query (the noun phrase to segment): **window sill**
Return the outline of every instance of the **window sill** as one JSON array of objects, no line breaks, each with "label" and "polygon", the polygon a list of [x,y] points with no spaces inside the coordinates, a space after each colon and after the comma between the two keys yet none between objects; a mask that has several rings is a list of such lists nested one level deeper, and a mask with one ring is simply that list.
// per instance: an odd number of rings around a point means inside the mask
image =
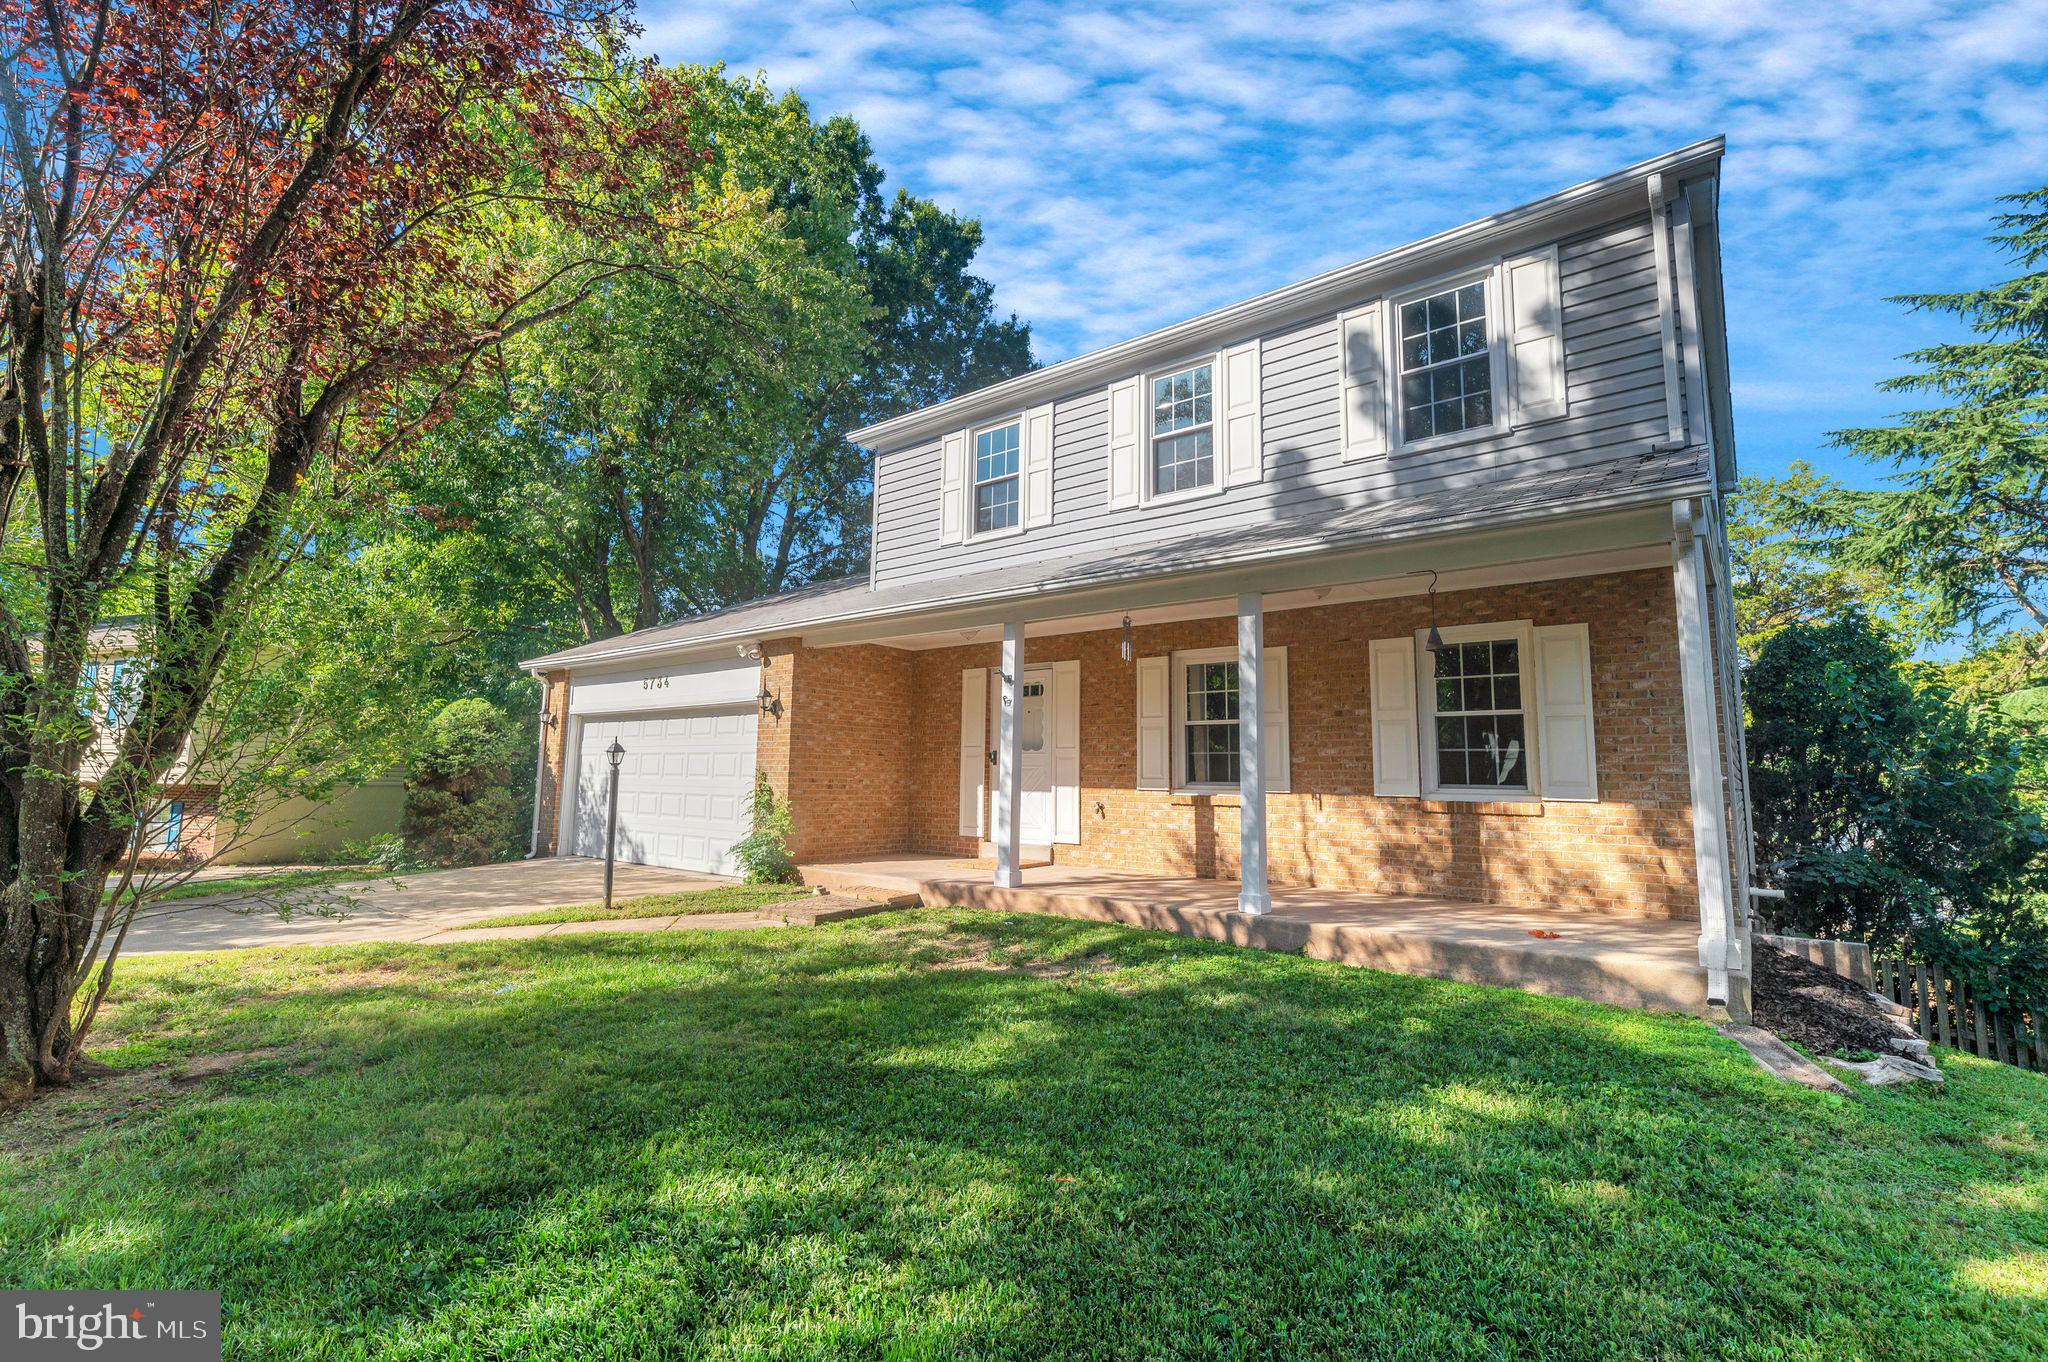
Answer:
[{"label": "window sill", "polygon": [[984,531],[970,531],[965,540],[968,545],[993,540],[998,540],[1021,536],[1025,528],[1021,521],[1016,525],[1004,528]]},{"label": "window sill", "polygon": [[1199,500],[1218,495],[1225,490],[1220,474],[1216,481],[1204,486],[1161,494],[1149,492],[1143,498],[1144,508],[1165,507]]},{"label": "window sill", "polygon": [[1475,798],[1451,796],[1438,792],[1423,797],[1421,802],[1424,812],[1448,814],[1465,813],[1481,816],[1540,817],[1545,813],[1545,805],[1539,799],[1507,800],[1486,800]]},{"label": "window sill", "polygon": [[1498,437],[1512,432],[1505,423],[1497,421],[1490,426],[1464,430],[1451,435],[1435,436],[1400,444],[1392,450],[1395,457],[1426,454]]}]

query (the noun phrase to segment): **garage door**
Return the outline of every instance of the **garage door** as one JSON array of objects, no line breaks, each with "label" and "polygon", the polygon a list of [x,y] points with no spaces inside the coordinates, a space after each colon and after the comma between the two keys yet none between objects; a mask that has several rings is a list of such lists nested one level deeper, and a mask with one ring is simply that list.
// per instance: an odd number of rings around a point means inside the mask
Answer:
[{"label": "garage door", "polygon": [[579,752],[574,847],[578,856],[604,856],[609,747],[615,738],[626,749],[620,768],[617,857],[620,861],[725,874],[737,873],[730,846],[748,831],[750,795],[754,779],[757,713],[749,709],[584,721]]}]

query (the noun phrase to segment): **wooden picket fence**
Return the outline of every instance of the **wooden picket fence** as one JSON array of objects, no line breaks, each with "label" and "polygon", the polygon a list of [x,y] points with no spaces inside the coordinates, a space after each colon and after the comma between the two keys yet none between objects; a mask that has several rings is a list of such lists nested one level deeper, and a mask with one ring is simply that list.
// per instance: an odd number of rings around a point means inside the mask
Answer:
[{"label": "wooden picket fence", "polygon": [[1920,1038],[2031,1070],[2048,1072],[2048,1009],[2038,1005],[1999,1012],[1989,1011],[1974,989],[1936,964],[1877,959],[1872,961],[1878,993],[1905,1007],[1913,1016]]}]

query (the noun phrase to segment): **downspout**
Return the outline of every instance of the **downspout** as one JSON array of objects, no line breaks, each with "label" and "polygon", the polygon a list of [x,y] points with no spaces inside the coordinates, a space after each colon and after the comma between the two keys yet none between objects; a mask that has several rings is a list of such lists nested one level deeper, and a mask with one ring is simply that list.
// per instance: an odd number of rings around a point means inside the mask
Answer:
[{"label": "downspout", "polygon": [[525,859],[533,859],[538,856],[539,834],[541,825],[542,787],[545,775],[546,745],[551,724],[549,704],[552,685],[543,677],[537,724],[536,770],[534,779],[529,851]]}]

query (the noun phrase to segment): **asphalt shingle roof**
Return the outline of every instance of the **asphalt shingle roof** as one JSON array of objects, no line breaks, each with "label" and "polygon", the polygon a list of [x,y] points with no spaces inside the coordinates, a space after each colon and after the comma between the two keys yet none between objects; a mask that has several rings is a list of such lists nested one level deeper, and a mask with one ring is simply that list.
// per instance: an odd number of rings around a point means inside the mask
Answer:
[{"label": "asphalt shingle roof", "polygon": [[1659,453],[1636,446],[1603,460],[1556,472],[1519,471],[1510,479],[1404,495],[1327,514],[1290,518],[1230,531],[1131,547],[1108,544],[1098,551],[957,575],[887,584],[871,589],[866,575],[818,583],[618,637],[562,650],[525,663],[530,669],[556,668],[740,637],[773,637],[852,616],[883,616],[941,606],[970,594],[977,600],[1046,595],[1117,582],[1144,580],[1222,566],[1238,558],[1265,560],[1366,546],[1376,540],[1411,537],[1439,524],[1449,532],[1482,515],[1493,526],[1559,513],[1581,503],[1628,504],[1701,491],[1710,476],[1711,458],[1703,446]]}]

